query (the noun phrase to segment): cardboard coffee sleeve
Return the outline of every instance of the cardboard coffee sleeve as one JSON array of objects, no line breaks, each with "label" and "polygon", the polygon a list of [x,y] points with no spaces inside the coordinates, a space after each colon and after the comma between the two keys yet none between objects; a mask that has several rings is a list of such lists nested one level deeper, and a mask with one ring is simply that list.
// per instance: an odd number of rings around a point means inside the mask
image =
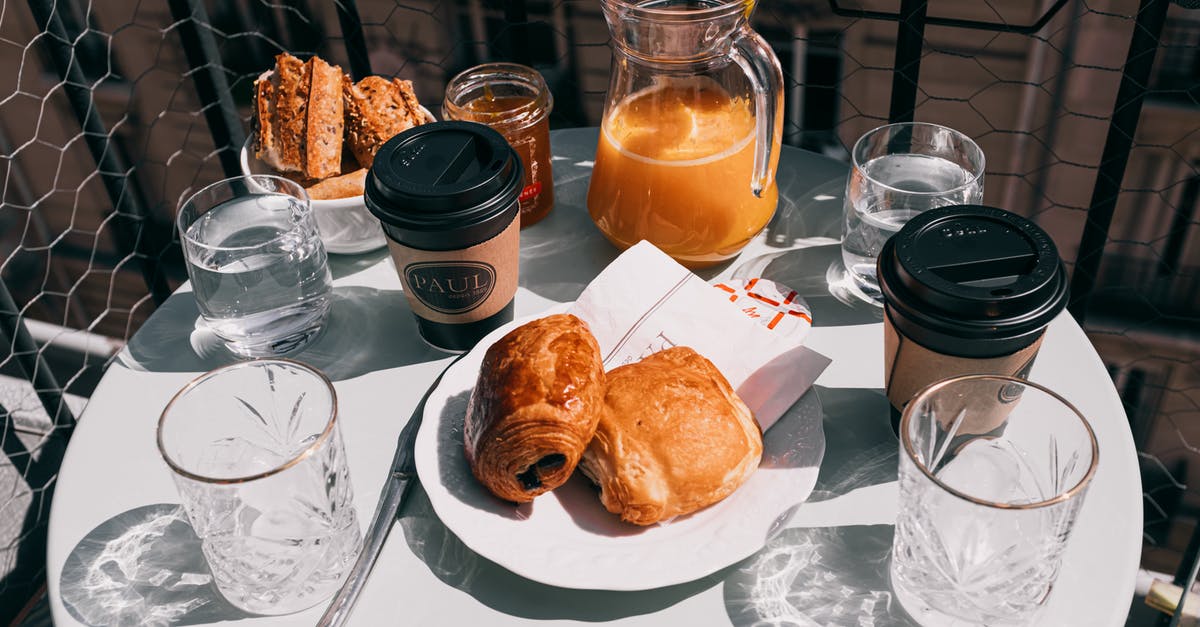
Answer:
[{"label": "cardboard coffee sleeve", "polygon": [[519,220],[513,220],[501,234],[483,243],[462,249],[446,251],[431,251],[408,247],[393,240],[387,242],[408,302],[414,313],[423,319],[446,324],[462,324],[484,320],[500,312],[511,303],[517,288],[519,253]]},{"label": "cardboard coffee sleeve", "polygon": [[513,301],[518,283],[519,249],[519,198],[523,177],[522,162],[501,134],[483,125],[470,122],[435,122],[406,130],[385,143],[377,153],[365,185],[364,201],[368,209],[380,220],[398,274],[422,338],[433,346],[453,353],[468,350],[483,336],[513,319]]},{"label": "cardboard coffee sleeve", "polygon": [[[971,374],[1002,374],[1026,379],[1042,342],[1041,336],[1028,346],[1009,355],[987,358],[966,358],[938,353],[900,335],[885,315],[884,326],[884,351],[886,390],[893,412],[894,421],[898,424],[900,414],[910,399],[930,383],[957,376]],[[992,433],[1001,427],[1013,405],[1020,397],[1006,398],[1000,387],[976,391],[980,394],[999,397],[1002,402],[987,412],[968,412],[957,432],[964,434],[981,434]],[[939,414],[953,419],[959,412],[953,411]],[[951,425],[942,425],[948,429]]]},{"label": "cardboard coffee sleeve", "polygon": [[[1032,222],[1003,210],[975,205],[959,205],[928,211],[909,221],[881,250],[877,270],[885,302],[884,337],[884,374],[894,428],[898,428],[902,411],[912,397],[928,385],[947,378],[969,374],[992,374],[1028,377],[1048,323],[1066,307],[1067,285],[1065,270],[1050,237]],[[1020,396],[1005,398],[1005,387],[987,383],[996,389],[974,390],[978,394],[1001,395],[1001,402],[985,413],[964,407],[960,434],[988,434],[1002,428],[1007,415]],[[961,412],[945,412],[952,417]]]}]

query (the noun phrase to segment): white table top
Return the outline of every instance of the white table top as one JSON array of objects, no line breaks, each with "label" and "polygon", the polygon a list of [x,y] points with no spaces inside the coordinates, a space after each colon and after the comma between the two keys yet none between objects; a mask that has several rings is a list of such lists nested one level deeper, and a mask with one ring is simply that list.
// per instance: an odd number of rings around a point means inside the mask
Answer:
[{"label": "white table top", "polygon": [[[759,621],[813,625],[912,624],[888,592],[887,565],[895,517],[897,448],[883,391],[881,309],[838,298],[838,249],[845,164],[788,147],[780,161],[781,204],[775,221],[734,261],[703,276],[763,276],[787,284],[807,299],[815,318],[808,345],[834,359],[813,388],[823,406],[827,448],[816,490],[785,528],[759,554],[696,582],[644,592],[579,591],[551,587],[520,578],[467,549],[434,515],[423,489],[414,489],[351,618],[354,625],[446,625],[573,624],[602,621],[625,625],[748,625]],[[185,287],[158,309],[104,376],[81,419],[63,462],[51,510],[47,561],[52,614],[57,625],[153,624],[155,617],[182,625],[230,622],[258,626],[315,624],[324,606],[284,617],[251,617],[231,607],[211,588],[196,538],[177,511],[178,495],[154,444],[156,419],[171,395],[197,374],[234,359],[195,328],[198,311]],[[392,265],[383,251],[352,257],[331,257],[336,298],[327,334],[296,357],[320,367],[335,381],[356,503],[365,529],[390,464],[399,432],[424,392],[450,358],[421,344]],[[1079,326],[1065,313],[1050,326],[1030,378],[1060,392],[1090,418],[1100,446],[1100,464],[1068,548],[1059,580],[1040,625],[1123,625],[1129,605],[1140,554],[1142,523],[1141,490],[1135,450],[1121,403],[1101,361]],[[517,316],[536,313],[555,303],[573,301],[587,282],[617,254],[590,222],[584,204],[597,130],[578,129],[553,133],[556,209],[545,221],[523,232]]]}]

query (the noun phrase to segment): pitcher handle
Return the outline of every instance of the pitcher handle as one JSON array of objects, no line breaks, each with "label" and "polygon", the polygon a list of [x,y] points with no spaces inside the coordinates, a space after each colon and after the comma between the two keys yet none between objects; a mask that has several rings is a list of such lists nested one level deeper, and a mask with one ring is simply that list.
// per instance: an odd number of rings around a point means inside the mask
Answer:
[{"label": "pitcher handle", "polygon": [[[751,183],[751,190],[756,197],[761,197],[763,192],[772,182],[771,162],[782,134],[783,78],[779,61],[767,42],[757,33],[746,25],[728,53],[732,59],[748,77],[754,90],[756,119],[754,168]],[[777,124],[780,132],[776,133]]]}]

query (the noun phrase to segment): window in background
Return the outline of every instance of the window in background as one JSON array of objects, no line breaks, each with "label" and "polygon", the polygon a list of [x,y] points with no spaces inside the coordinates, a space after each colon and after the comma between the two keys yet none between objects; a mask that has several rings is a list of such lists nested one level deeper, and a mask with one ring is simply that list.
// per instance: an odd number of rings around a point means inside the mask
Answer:
[{"label": "window in background", "polygon": [[[1187,264],[1184,255],[1191,237],[1200,231],[1196,229],[1197,219],[1197,209],[1200,204],[1200,160],[1191,162],[1193,173],[1184,184],[1164,246],[1158,271],[1161,276],[1179,273]],[[1200,248],[1193,242],[1193,248]],[[1198,268],[1191,268],[1192,273]]]},{"label": "window in background", "polygon": [[1200,106],[1200,20],[1168,17],[1161,36],[1161,45],[1153,72],[1150,79],[1150,92],[1147,97],[1152,100],[1167,103],[1189,106]]}]

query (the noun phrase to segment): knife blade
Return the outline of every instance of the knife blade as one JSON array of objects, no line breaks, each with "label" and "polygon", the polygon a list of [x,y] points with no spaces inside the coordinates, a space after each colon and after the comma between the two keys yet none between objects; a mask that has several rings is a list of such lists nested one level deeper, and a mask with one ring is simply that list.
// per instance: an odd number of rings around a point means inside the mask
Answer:
[{"label": "knife blade", "polygon": [[439,384],[446,371],[465,356],[465,352],[453,359],[440,373],[421,398],[398,438],[397,449],[372,520],[357,558],[341,587],[335,595],[318,623],[318,627],[333,627],[345,625],[388,536],[400,509],[407,498],[412,486],[418,479],[415,464],[415,440],[420,428],[426,403],[432,392]]}]

